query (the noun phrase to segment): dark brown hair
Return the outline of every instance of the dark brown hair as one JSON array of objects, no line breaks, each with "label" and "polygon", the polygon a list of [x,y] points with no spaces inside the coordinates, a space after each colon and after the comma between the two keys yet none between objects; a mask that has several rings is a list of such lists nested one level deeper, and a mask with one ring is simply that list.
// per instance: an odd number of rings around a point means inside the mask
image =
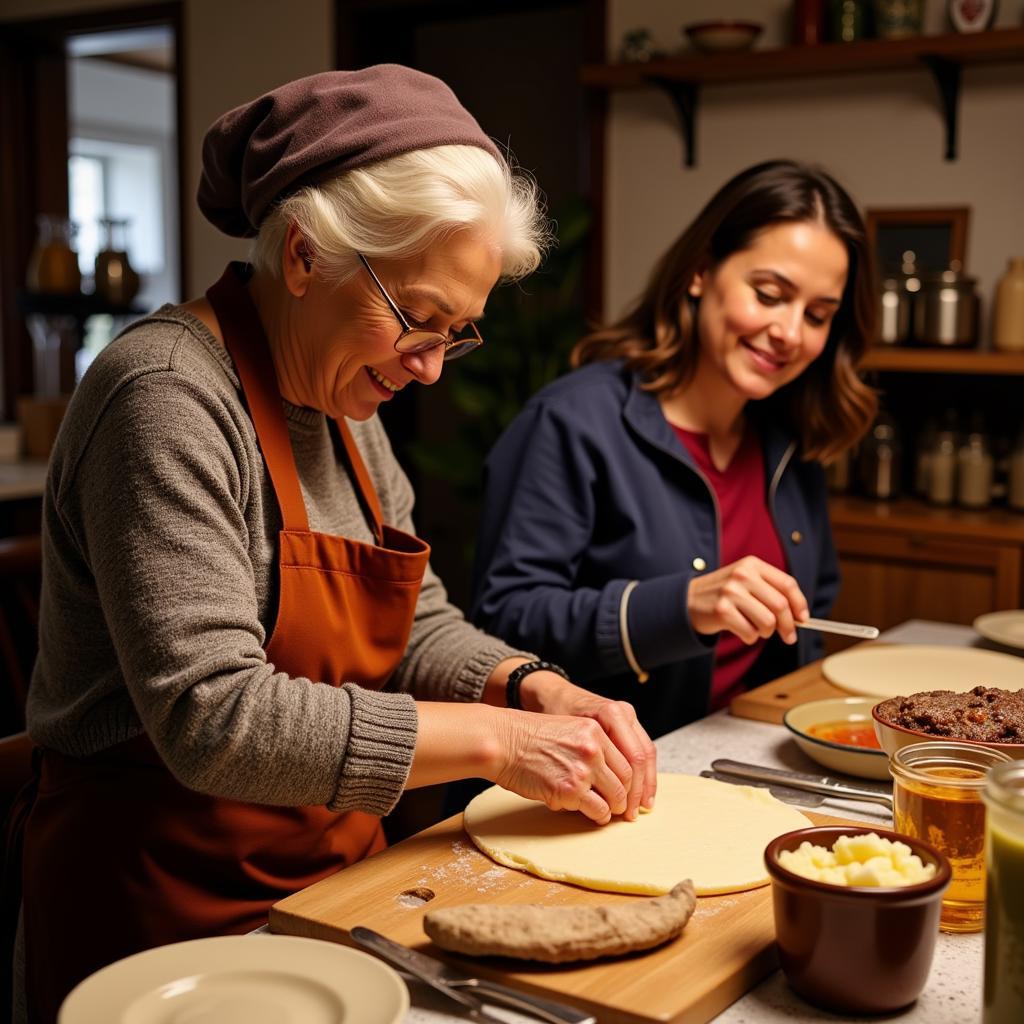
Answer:
[{"label": "dark brown hair", "polygon": [[876,303],[874,270],[861,217],[849,195],[826,172],[794,161],[770,161],[742,171],[721,188],[657,263],[638,302],[616,323],[585,336],[572,351],[573,367],[596,361],[620,359],[643,379],[642,388],[661,395],[682,390],[696,368],[700,346],[696,334],[696,302],[687,291],[695,275],[717,266],[734,253],[751,245],[757,234],[777,224],[804,221],[825,224],[847,248],[849,267],[845,289],[822,354],[797,378],[758,405],[777,416],[801,441],[802,457],[828,462],[856,442],[874,419],[877,403],[875,393],[857,376],[856,367],[875,334]]}]

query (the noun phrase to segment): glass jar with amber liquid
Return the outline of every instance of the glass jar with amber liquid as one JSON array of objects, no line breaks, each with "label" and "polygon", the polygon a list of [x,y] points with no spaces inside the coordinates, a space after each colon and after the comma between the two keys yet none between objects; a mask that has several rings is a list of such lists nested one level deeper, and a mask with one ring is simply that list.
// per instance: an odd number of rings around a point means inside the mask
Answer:
[{"label": "glass jar with amber liquid", "polygon": [[1008,764],[995,766],[989,774],[983,796],[987,812],[986,845],[987,887],[983,1005],[983,1024],[1020,1024],[1024,1019],[1024,761],[1014,761]]},{"label": "glass jar with amber liquid", "polygon": [[971,932],[983,930],[985,916],[985,829],[986,811],[982,796],[989,770],[994,766],[1012,761],[1006,754],[972,743],[937,741],[909,745],[897,751],[890,760],[890,769],[894,782],[894,831],[929,842],[949,859],[952,870],[952,880],[942,899],[940,929],[947,932]]}]

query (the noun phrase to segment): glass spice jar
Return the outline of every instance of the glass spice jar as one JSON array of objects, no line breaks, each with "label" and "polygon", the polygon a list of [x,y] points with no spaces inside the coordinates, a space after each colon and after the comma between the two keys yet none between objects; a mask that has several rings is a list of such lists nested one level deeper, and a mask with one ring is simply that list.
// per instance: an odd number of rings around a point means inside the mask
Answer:
[{"label": "glass spice jar", "polygon": [[859,456],[860,483],[864,494],[875,499],[892,499],[899,496],[901,472],[901,444],[895,422],[884,413],[879,415],[870,432],[863,440]]},{"label": "glass spice jar", "polygon": [[1007,504],[1014,510],[1024,512],[1024,427],[1018,433],[1009,453],[1008,464]]},{"label": "glass spice jar", "polygon": [[921,35],[923,30],[924,10],[924,0],[874,0],[875,32],[878,37],[890,39]]},{"label": "glass spice jar", "polygon": [[936,422],[932,419],[928,419],[918,435],[915,452],[913,489],[916,496],[923,499],[928,497],[930,481],[930,467],[932,454],[938,429]]},{"label": "glass spice jar", "polygon": [[928,501],[934,505],[947,506],[952,504],[956,496],[956,476],[958,455],[957,448],[957,433],[952,423],[948,419],[935,435],[932,449],[928,462]]},{"label": "glass spice jar", "polygon": [[914,744],[901,748],[890,759],[890,772],[893,778],[894,831],[929,842],[949,859],[952,869],[952,881],[943,896],[940,929],[947,932],[973,932],[983,930],[985,914],[985,804],[981,798],[988,772],[994,766],[1012,762],[1008,755],[979,745],[944,740]]},{"label": "glass spice jar", "polygon": [[853,42],[867,37],[868,0],[830,0],[828,13],[829,29],[829,38],[836,42]]},{"label": "glass spice jar", "polygon": [[976,509],[987,508],[991,503],[994,472],[994,460],[987,436],[976,421],[966,437],[958,452],[957,475],[957,490],[958,504],[964,508]]},{"label": "glass spice jar", "polygon": [[1024,258],[1011,258],[997,286],[993,319],[993,345],[997,350],[1015,352],[1024,351]]}]

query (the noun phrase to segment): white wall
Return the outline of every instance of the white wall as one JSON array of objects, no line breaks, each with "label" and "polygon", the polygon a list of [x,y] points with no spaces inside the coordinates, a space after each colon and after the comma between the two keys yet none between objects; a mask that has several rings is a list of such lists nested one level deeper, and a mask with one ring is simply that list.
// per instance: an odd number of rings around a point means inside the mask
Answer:
[{"label": "white wall", "polygon": [[[997,67],[964,69],[960,108],[959,159],[949,163],[943,158],[945,139],[936,88],[926,71],[855,75],[705,87],[701,90],[696,131],[697,166],[685,169],[679,126],[669,99],[657,89],[612,93],[607,145],[606,317],[616,316],[641,289],[652,262],[727,178],[750,164],[774,157],[794,157],[821,163],[843,183],[862,207],[965,205],[972,207],[966,258],[968,272],[978,277],[983,306],[983,335],[987,333],[993,291],[1009,257],[1024,255],[1024,63]],[[609,0],[609,39],[611,60],[625,30],[645,25],[666,50],[681,46],[680,24],[722,16],[717,0]],[[788,30],[789,0],[730,0],[729,16],[764,22],[767,28],[760,45],[781,45]],[[998,26],[1020,25],[1024,19],[1024,0],[1003,0]],[[926,29],[941,32],[943,4],[928,0]]]},{"label": "white wall", "polygon": [[[967,256],[968,270],[979,278],[987,325],[993,287],[1010,255],[1024,255],[1024,64],[964,70],[960,112],[960,157],[954,163],[943,160],[944,130],[934,85],[925,71],[705,87],[701,93],[697,128],[698,166],[683,168],[681,139],[671,102],[657,90],[615,93],[611,96],[607,163],[606,315],[615,315],[639,291],[652,262],[722,181],[745,166],[770,157],[793,156],[821,162],[847,186],[862,206],[969,205],[972,209]],[[244,255],[245,247],[222,236],[204,221],[194,204],[203,132],[220,113],[286,80],[332,67],[332,0],[185,0],[186,108],[183,130],[188,175],[182,187],[188,209],[187,240],[190,277],[183,291],[191,296],[217,276],[226,260]],[[608,0],[608,35],[613,55],[624,30],[646,25],[666,50],[680,47],[682,24],[721,16],[721,0]],[[791,0],[729,0],[729,16],[764,22],[766,31],[759,45],[778,45],[786,39]],[[0,20],[82,11],[130,4],[136,0],[0,0]],[[1002,0],[997,25],[1012,25],[1024,22],[1024,0]],[[926,30],[942,31],[944,3],[928,0]]]},{"label": "white wall", "polygon": [[190,284],[190,295],[200,292],[219,277],[228,259],[244,258],[247,245],[227,238],[206,222],[194,202],[200,174],[202,138],[210,124],[223,113],[289,80],[331,69],[334,65],[333,0],[185,0],[185,29],[188,66],[186,70],[186,155],[188,174],[183,193],[187,201]]},{"label": "white wall", "polygon": [[[187,212],[186,236],[188,277],[183,289],[186,298],[199,293],[218,277],[228,259],[245,258],[246,244],[226,238],[204,220],[194,202],[200,171],[202,137],[209,125],[222,113],[290,79],[330,69],[333,65],[333,2],[325,0],[183,0],[185,57],[185,114],[180,128],[185,146],[186,178],[181,184]],[[35,18],[137,5],[138,0],[0,0],[0,21]]]}]

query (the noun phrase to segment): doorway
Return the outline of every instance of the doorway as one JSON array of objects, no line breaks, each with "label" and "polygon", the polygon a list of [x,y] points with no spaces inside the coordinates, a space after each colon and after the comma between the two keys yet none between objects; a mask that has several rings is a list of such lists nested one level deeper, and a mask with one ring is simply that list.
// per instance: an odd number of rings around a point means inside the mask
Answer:
[{"label": "doorway", "polygon": [[81,285],[66,285],[64,293],[42,300],[45,309],[52,298],[63,315],[59,390],[69,392],[88,361],[80,355],[83,339],[94,354],[124,322],[104,314],[96,315],[96,255],[103,249],[127,252],[129,265],[140,273],[140,287],[130,300],[106,305],[143,308],[180,299],[185,243],[180,193],[183,159],[181,135],[182,93],[181,3],[174,2],[0,24],[0,386],[0,419],[12,417],[19,396],[39,393],[39,360],[25,322],[34,300],[28,272],[41,230],[66,231],[77,254]]}]

